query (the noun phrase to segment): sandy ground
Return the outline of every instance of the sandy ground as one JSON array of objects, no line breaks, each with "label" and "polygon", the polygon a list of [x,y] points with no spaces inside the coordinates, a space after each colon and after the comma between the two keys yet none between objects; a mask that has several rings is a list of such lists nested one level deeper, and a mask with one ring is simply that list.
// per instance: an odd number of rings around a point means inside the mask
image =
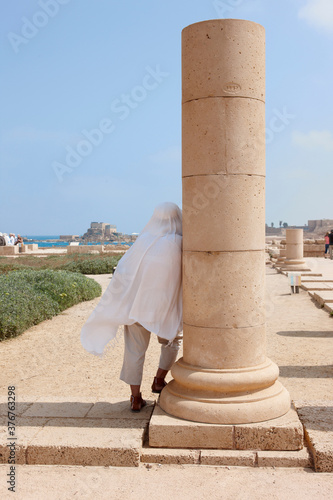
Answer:
[{"label": "sandy ground", "polygon": [[[156,498],[202,498],[210,495],[214,498],[233,499],[257,499],[268,493],[272,499],[306,498],[319,499],[329,498],[333,488],[333,474],[317,474],[304,470],[228,468],[199,466],[154,466],[149,470],[143,465],[136,469],[100,468],[94,483],[94,468],[37,466],[20,466],[18,482],[21,486],[21,494],[14,494],[7,497],[24,499],[55,498],[145,498],[152,495]],[[106,400],[110,397],[129,397],[128,387],[119,380],[123,351],[123,340],[121,335],[117,346],[108,352],[103,360],[86,353],[80,344],[79,337],[81,327],[99,300],[78,304],[60,315],[31,328],[20,337],[0,343],[0,389],[2,396],[10,385],[16,385],[18,400],[31,400],[40,396],[68,398],[83,397],[91,401]],[[280,379],[290,392],[292,400],[333,400],[333,318],[326,312],[315,305],[305,291],[291,296],[287,278],[267,266],[267,355],[280,366]],[[150,389],[159,358],[159,344],[153,336],[147,353],[142,387],[143,397],[155,399]],[[5,472],[7,466],[0,466],[0,495],[4,492]],[[110,275],[93,276],[105,289],[109,282]],[[333,272],[333,261],[325,261],[327,272]],[[56,484],[56,490],[49,491],[49,484]],[[312,259],[318,268],[319,262]]]}]

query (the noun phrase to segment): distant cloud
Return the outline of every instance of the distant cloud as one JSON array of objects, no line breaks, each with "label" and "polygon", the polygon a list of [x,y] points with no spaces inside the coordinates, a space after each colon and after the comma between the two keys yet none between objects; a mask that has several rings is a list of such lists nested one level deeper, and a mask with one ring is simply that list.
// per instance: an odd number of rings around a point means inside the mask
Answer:
[{"label": "distant cloud", "polygon": [[293,144],[297,145],[309,150],[316,150],[320,149],[326,151],[333,152],[333,135],[330,131],[326,130],[320,131],[313,130],[307,133],[303,133],[299,131],[295,130],[292,135],[292,140]]},{"label": "distant cloud", "polygon": [[302,7],[300,9],[298,13],[299,18],[303,19],[312,25],[318,28],[323,28],[329,31],[333,31],[333,0],[307,0],[307,3]]}]

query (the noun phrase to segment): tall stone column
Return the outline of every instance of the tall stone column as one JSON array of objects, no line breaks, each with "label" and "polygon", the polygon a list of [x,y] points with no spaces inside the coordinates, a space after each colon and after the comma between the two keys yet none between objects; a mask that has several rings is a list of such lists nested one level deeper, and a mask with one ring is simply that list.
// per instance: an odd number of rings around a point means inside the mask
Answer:
[{"label": "tall stone column", "polygon": [[309,270],[307,267],[303,257],[303,229],[286,229],[286,258],[281,265],[281,269],[288,271],[304,271]]},{"label": "tall stone column", "polygon": [[232,19],[224,20],[220,19],[193,24],[184,29],[182,35],[183,121],[183,294],[184,320],[184,355],[172,368],[173,379],[162,392],[159,405],[166,412],[174,416],[198,422],[229,424],[260,422],[284,415],[290,408],[289,394],[278,380],[278,367],[265,356],[265,219],[264,215],[265,195],[265,80],[264,27],[252,22]]}]

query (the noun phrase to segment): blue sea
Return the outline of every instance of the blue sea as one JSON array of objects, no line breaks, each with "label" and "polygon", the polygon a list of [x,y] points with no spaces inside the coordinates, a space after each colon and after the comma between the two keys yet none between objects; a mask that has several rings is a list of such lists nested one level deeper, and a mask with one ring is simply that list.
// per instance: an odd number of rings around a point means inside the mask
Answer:
[{"label": "blue sea", "polygon": [[[59,235],[22,235],[23,238],[29,240],[24,243],[37,243],[39,248],[52,247],[65,247],[69,246],[69,242],[61,241]],[[103,245],[114,245],[114,246],[127,244],[123,242],[107,242]],[[81,243],[80,241],[80,245],[101,245],[101,242],[97,242]],[[59,240],[57,241],[46,241],[48,240]],[[129,243],[130,246],[133,243]]]}]

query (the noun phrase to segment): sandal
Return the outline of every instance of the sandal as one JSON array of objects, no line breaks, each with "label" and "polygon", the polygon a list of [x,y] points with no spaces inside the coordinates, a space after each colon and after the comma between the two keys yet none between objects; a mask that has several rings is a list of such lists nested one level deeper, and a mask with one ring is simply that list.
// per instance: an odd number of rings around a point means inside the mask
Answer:
[{"label": "sandal", "polygon": [[139,412],[146,404],[146,401],[142,399],[141,394],[140,392],[140,395],[136,397],[132,395],[131,395],[130,399],[131,407],[131,411],[135,412]]},{"label": "sandal", "polygon": [[167,384],[163,378],[154,377],[154,380],[151,389],[153,393],[157,393],[160,394],[163,389]]}]

